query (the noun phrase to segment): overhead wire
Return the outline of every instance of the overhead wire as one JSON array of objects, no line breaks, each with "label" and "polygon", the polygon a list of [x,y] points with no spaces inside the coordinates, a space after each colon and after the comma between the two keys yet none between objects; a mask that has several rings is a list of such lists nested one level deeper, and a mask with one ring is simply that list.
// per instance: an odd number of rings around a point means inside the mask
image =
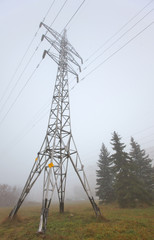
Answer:
[{"label": "overhead wire", "polygon": [[117,31],[110,37],[97,49],[84,61],[86,62],[92,57],[101,49],[110,41],[124,29],[128,24],[132,21],[145,9],[151,4],[154,0],[152,0],[148,3],[140,10],[131,18]]},{"label": "overhead wire", "polygon": [[[65,27],[68,26],[68,25],[73,18],[70,19],[70,20]],[[151,2],[153,2],[153,1],[150,1],[150,3],[147,4],[146,6],[149,5]],[[84,0],[82,4],[85,2]],[[129,40],[127,44],[130,42]],[[123,46],[122,48],[125,47]],[[119,51],[121,48],[118,50]],[[141,31],[142,33],[143,31]],[[139,35],[137,34],[137,36]],[[116,51],[116,53],[118,52]],[[75,14],[74,15],[75,16]],[[112,55],[114,55],[112,54]],[[145,8],[145,7],[144,8]],[[76,11],[77,12],[77,11]],[[73,17],[73,16],[72,16]],[[153,24],[153,23],[152,23]],[[146,29],[146,28],[145,28]],[[134,38],[133,39],[134,39]],[[125,44],[126,45],[126,44]],[[115,54],[115,53],[114,53]],[[102,65],[102,64],[101,64]],[[88,74],[89,75],[89,74]],[[85,78],[85,77],[84,77]],[[82,80],[83,80],[83,79]]]},{"label": "overhead wire", "polygon": [[[146,131],[150,129],[154,128],[154,125],[151,126],[140,131],[138,131],[134,133],[133,134],[133,135],[137,135]],[[127,136],[124,138],[129,138],[131,136]]]},{"label": "overhead wire", "polygon": [[50,6],[47,12],[46,13],[44,18],[43,19],[43,23],[45,21],[47,17],[53,6],[56,0],[53,0],[53,1]]},{"label": "overhead wire", "polygon": [[[148,15],[152,12],[151,11],[153,11],[153,9],[150,11],[140,19],[137,23],[136,23],[128,30],[119,38],[123,38],[121,37],[123,36],[135,26]],[[75,86],[73,86],[70,90],[70,91],[74,89],[74,88],[77,84],[76,82]],[[79,5],[78,11],[81,6],[82,4],[83,6],[84,0],[80,6]],[[142,10],[148,5],[152,2],[152,0],[150,3],[145,6]],[[74,14],[73,16],[75,16]],[[76,12],[77,14],[77,11]],[[141,12],[141,11],[140,10],[140,12]],[[72,19],[72,18],[71,17],[71,19]],[[70,21],[69,20],[69,22],[70,22]],[[134,39],[134,38],[133,37],[133,39]],[[119,40],[119,39],[118,38],[118,40]],[[127,44],[128,44],[128,43],[127,42]],[[83,79],[82,78],[82,80],[83,80]]]},{"label": "overhead wire", "polygon": [[[65,1],[60,9],[54,19],[50,25],[50,28],[52,26],[61,12],[68,1],[69,0],[65,0]],[[45,36],[46,34],[47,36],[48,31],[47,29]]]},{"label": "overhead wire", "polygon": [[82,1],[82,2],[79,6],[78,8],[72,16],[68,22],[65,26],[64,29],[68,26],[75,16],[79,11],[85,2],[87,0]]},{"label": "overhead wire", "polygon": [[[66,28],[70,23],[79,11],[82,6],[85,2],[87,0],[83,0],[83,1],[79,6],[75,12],[71,17],[68,22],[67,22],[65,26],[60,33],[61,34],[62,33],[65,28],[66,30]],[[50,51],[52,47],[52,45],[49,50]],[[51,27],[51,26],[50,25],[50,27]]]},{"label": "overhead wire", "polygon": [[150,14],[151,14],[151,11],[152,13],[154,9],[152,9],[147,13],[140,19],[132,26],[125,32],[119,37],[110,45],[101,53],[90,62],[83,70],[87,69],[87,67],[88,67],[100,57],[106,52],[110,49],[111,49],[112,45],[113,46],[121,39],[129,32],[138,24]]},{"label": "overhead wire", "polygon": [[[34,35],[27,48],[17,67],[15,70],[15,71],[12,76],[2,95],[2,97],[0,99],[0,103],[1,103],[12,82],[18,71],[29,50],[32,45],[32,44],[34,41],[38,33],[40,28],[38,28],[38,29]],[[53,6],[56,0],[53,0],[53,1],[43,19],[42,22],[44,22],[49,13]],[[36,50],[35,51],[36,53]]]},{"label": "overhead wire", "polygon": [[8,150],[8,145],[10,146],[9,149],[17,144],[21,142],[22,139],[26,137],[29,132],[31,132],[32,129],[45,117],[46,117],[46,116],[49,112],[49,110],[47,110],[44,114],[43,112],[45,110],[47,109],[43,109],[43,111],[42,111],[43,114],[40,114],[42,116],[40,117],[35,120],[34,120],[32,124],[31,123],[27,125],[26,129],[24,128],[22,132],[22,136],[20,133],[16,138],[13,138],[7,145],[6,150],[4,147],[3,152],[6,152],[7,148]]},{"label": "overhead wire", "polygon": [[[121,39],[130,31],[138,24],[150,14],[151,14],[151,13],[154,9],[152,9],[148,12],[140,19],[132,26],[126,31],[108,47],[100,54],[94,59],[83,68],[81,73],[78,74],[81,74],[82,73],[94,62],[106,52]],[[129,23],[135,18],[135,16],[138,16],[147,6],[151,4],[154,0],[151,1],[142,8],[137,14],[127,22],[127,24],[123,25],[120,29],[123,29],[125,25],[129,25],[128,24]],[[77,83],[75,83],[71,88],[71,92],[77,85]],[[108,39],[108,41],[105,43],[109,42],[109,40],[110,39],[111,40],[115,34],[110,38]],[[99,48],[99,50],[104,46],[107,44],[103,44],[101,48]],[[92,54],[88,59],[89,61],[92,57]],[[96,50],[95,53],[99,51],[97,50]],[[85,66],[85,63],[88,61],[85,61],[84,64]],[[119,30],[117,33],[118,33],[121,31]]]},{"label": "overhead wire", "polygon": [[[32,77],[36,71],[37,69],[40,65],[42,61],[42,59],[31,75],[28,79],[27,81],[19,93],[14,101],[5,115],[1,121],[0,124],[4,121],[10,111],[16,102],[17,100],[20,96],[22,92]],[[85,0],[80,4],[80,5],[76,11],[65,26],[64,28],[65,30],[66,26],[68,26],[75,16],[85,1]],[[33,124],[33,125],[24,135],[23,137],[22,135],[22,138],[28,134],[28,132],[32,130],[36,124],[37,124],[44,118],[47,113],[46,111],[46,114],[45,114],[40,118],[37,120],[35,124]],[[60,13],[62,9],[62,8],[61,8],[57,15],[57,18]],[[66,0],[64,4],[63,3],[63,7],[65,7],[64,6],[68,0]],[[52,24],[54,23],[55,19],[54,20],[52,23]],[[20,139],[21,141],[21,138]]]},{"label": "overhead wire", "polygon": [[35,72],[36,72],[40,65],[42,61],[42,58],[41,60],[34,70],[33,71],[30,76],[27,80],[23,87],[21,89],[13,102],[6,113],[5,114],[1,121],[0,122],[1,125],[3,122],[6,118],[8,114],[11,110],[17,101],[23,91],[33,76]]},{"label": "overhead wire", "polygon": [[[127,42],[120,48],[111,55],[105,60],[106,61],[122,49],[126,46],[142,33],[154,23],[154,22],[152,22],[148,25],[132,38]],[[146,14],[136,23],[130,28],[119,38],[114,43],[121,39],[122,37],[132,29],[147,16],[153,11],[153,9],[151,10]],[[116,33],[116,35],[129,23],[136,17],[148,6],[153,2],[153,0],[151,1],[143,8],[132,18],[131,17],[131,21],[130,19],[129,22],[122,27],[120,31]],[[72,17],[68,23],[65,27],[66,28],[75,15],[76,15],[77,11],[76,12]],[[85,1],[83,1],[83,2],[78,9],[79,10],[81,6],[82,6]],[[149,140],[151,141],[145,142],[148,143],[154,141],[154,140]],[[91,72],[92,74],[92,70],[89,74],[88,72],[88,76]],[[104,62],[104,60],[102,64],[101,62],[101,66]],[[100,65],[100,63],[98,67],[97,65],[97,69]],[[84,78],[85,79],[86,76],[87,78],[87,74]],[[81,79],[82,81],[83,79],[83,78]],[[113,36],[112,37],[113,39]],[[111,38],[110,39],[111,41]],[[113,47],[113,44],[112,45]],[[94,72],[94,69],[93,70]]]},{"label": "overhead wire", "polygon": [[31,133],[31,131],[40,121],[46,117],[49,112],[49,110],[47,109],[43,109],[46,110],[45,113],[41,114],[41,116],[35,120],[31,126],[26,130],[24,134],[23,134],[19,137],[18,138],[15,142],[16,142],[16,144],[20,142],[30,131]]},{"label": "overhead wire", "polygon": [[[24,85],[21,89],[19,93],[15,99],[6,113],[0,122],[1,125],[6,118],[8,114],[11,110],[17,101],[23,91],[34,74],[40,65],[43,59],[42,59],[35,69],[34,70]],[[16,83],[11,91],[11,94],[9,94],[9,97],[11,96],[13,91],[15,88],[17,84],[21,78],[23,74],[23,73],[27,68],[36,51],[37,51],[39,46],[38,45],[35,51],[31,57],[29,61],[24,69],[24,70],[20,76]],[[80,5],[76,11],[65,26],[64,28],[64,30],[67,25],[68,27],[68,25],[72,20],[75,16],[85,1],[85,0],[80,4]],[[68,0],[65,0],[64,4],[63,4],[55,18],[50,26],[54,23],[57,18],[64,7]],[[6,104],[9,98],[8,97],[7,100],[5,101],[5,105]],[[46,33],[47,35],[48,30]]]},{"label": "overhead wire", "polygon": [[[141,31],[126,43],[123,47],[118,50],[118,51],[128,44],[128,43],[134,39],[149,27],[154,23],[153,21],[152,23],[147,26],[146,28],[142,29],[142,31]],[[32,128],[28,130],[26,134],[25,132],[25,134],[22,138],[28,134],[28,132],[30,132],[37,124],[38,123],[43,119],[47,113],[46,111],[46,114],[45,114],[40,118],[39,118],[37,122],[36,120],[36,123],[31,127]],[[151,142],[154,140],[151,140],[147,142]],[[143,142],[142,144],[144,144]]]},{"label": "overhead wire", "polygon": [[[0,113],[8,101],[17,85],[25,72],[31,62],[31,61],[38,50],[40,46],[42,41],[40,41],[34,52],[31,56],[29,60],[21,73],[19,77],[15,83],[9,94],[7,98],[3,104],[0,110]],[[64,4],[62,6],[58,12],[56,16],[50,26],[51,27],[58,17],[64,7],[68,0],[65,0]],[[45,35],[47,35],[48,31],[46,31]],[[51,10],[51,7],[50,8]]]},{"label": "overhead wire", "polygon": [[21,73],[19,77],[12,88],[7,98],[0,109],[0,113],[1,113],[6,104],[14,91],[14,90],[18,84],[23,75],[25,71],[29,65],[36,52],[38,49],[37,47],[36,49],[32,55],[31,56],[28,62]]},{"label": "overhead wire", "polygon": [[[95,71],[101,66],[105,63],[116,54],[131,42],[141,34],[154,23],[154,22],[151,22],[150,24],[143,29],[141,31],[128,41],[121,47],[117,50],[115,51],[104,60],[98,65],[83,77],[80,81],[80,82],[84,80],[86,79],[84,78],[86,78]],[[75,83],[74,86],[71,87],[70,91],[72,91],[78,84],[79,83]],[[84,70],[86,69],[88,68],[84,68]]]},{"label": "overhead wire", "polygon": [[[145,28],[141,30],[143,31],[141,31],[131,39],[119,49],[111,55],[110,56],[110,57],[114,55],[115,55],[115,53],[119,52],[123,47],[124,49],[124,45],[125,46],[138,36],[149,27],[154,23],[153,21],[151,24],[150,24]],[[84,78],[84,80],[86,76],[87,78],[87,74]],[[38,120],[38,121],[39,122],[41,119]],[[33,125],[32,129],[34,127]],[[102,62],[101,65],[103,64]],[[90,74],[89,72],[88,75]],[[152,1],[151,0],[151,2],[152,2]],[[75,16],[75,15],[74,14],[74,16]],[[72,17],[72,19],[73,19],[73,18]],[[69,20],[69,22],[70,22],[70,21]],[[108,58],[107,57],[107,59],[108,59]],[[106,61],[107,61],[107,60],[106,59]],[[104,61],[103,60],[103,62],[104,62]],[[100,65],[100,64],[99,63],[99,65]],[[98,69],[98,66],[97,67]],[[94,69],[93,70],[94,72]],[[82,80],[83,80],[83,79],[82,78]],[[44,116],[43,115],[43,117],[44,117]]]},{"label": "overhead wire", "polygon": [[144,28],[133,37],[122,46],[117,50],[114,52],[108,57],[99,64],[87,74],[80,80],[80,82],[82,81],[95,71],[106,62],[110,59],[116,54],[120,51],[130,43],[136,38],[140,35],[146,30],[153,25],[154,21],[153,21]]}]

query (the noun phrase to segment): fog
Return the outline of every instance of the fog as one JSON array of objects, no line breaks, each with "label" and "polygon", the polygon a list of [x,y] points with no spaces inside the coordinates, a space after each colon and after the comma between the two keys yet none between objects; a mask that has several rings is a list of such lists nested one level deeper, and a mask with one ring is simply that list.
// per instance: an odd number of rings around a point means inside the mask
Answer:
[{"label": "fog", "polygon": [[[153,92],[154,86],[154,68],[153,64],[154,54],[154,25],[152,25],[123,47],[126,43],[154,21],[154,0],[116,36],[102,48],[96,52],[103,44],[150,2],[146,0],[111,0],[105,1],[86,1],[80,10],[70,23],[67,30],[68,39],[82,57],[84,61],[82,72],[79,76],[81,81],[76,85],[75,80],[70,77],[70,96],[72,132],[93,193],[95,194],[95,176],[100,149],[103,142],[111,153],[112,152],[110,141],[112,132],[117,131],[121,136],[123,141],[127,146],[126,151],[130,149],[129,143],[131,135],[149,154],[154,159],[154,96]],[[45,30],[41,28],[15,76],[13,76],[28,46],[35,34],[39,25],[51,4],[51,0],[10,0],[0,0],[0,27],[1,31],[0,46],[1,57],[0,62],[0,99],[4,97],[0,102],[0,184],[4,183],[22,188],[25,183],[44,138],[47,126],[49,112],[57,70],[57,66],[49,57],[45,58],[13,106],[11,107],[23,86],[41,60],[43,51],[49,49],[49,44],[43,41],[25,72],[24,68],[38,45]],[[60,33],[82,1],[69,0],[52,27]],[[84,199],[86,194],[82,191],[82,187],[70,165],[68,176],[66,199]],[[30,198],[35,201],[41,198],[43,181],[41,176],[30,193]],[[57,0],[44,22],[50,26],[64,1]],[[7,92],[5,90],[12,79]],[[137,25],[128,31],[135,23]],[[113,44],[118,39],[117,43]]]}]

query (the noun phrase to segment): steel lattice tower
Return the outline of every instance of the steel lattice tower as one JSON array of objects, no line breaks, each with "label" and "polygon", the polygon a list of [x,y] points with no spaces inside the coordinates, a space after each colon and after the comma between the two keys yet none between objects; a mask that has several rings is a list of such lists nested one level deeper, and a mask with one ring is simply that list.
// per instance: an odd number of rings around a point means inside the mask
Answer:
[{"label": "steel lattice tower", "polygon": [[80,66],[76,59],[82,60],[81,58],[74,48],[68,41],[66,35],[66,31],[65,29],[62,35],[58,33],[43,23],[39,24],[44,26],[52,36],[54,40],[51,39],[45,35],[41,36],[43,41],[44,37],[51,45],[52,47],[56,49],[59,54],[59,56],[49,51],[44,51],[43,59],[47,53],[58,65],[58,69],[50,112],[47,130],[44,140],[31,171],[20,197],[17,203],[8,217],[12,218],[15,216],[21,205],[37,179],[44,169],[43,198],[42,207],[38,232],[45,232],[46,229],[48,213],[54,190],[56,187],[58,193],[60,213],[64,213],[64,203],[68,163],[70,161],[93,207],[96,216],[100,216],[101,213],[92,196],[88,182],[85,174],[84,167],[81,161],[72,135],[70,117],[69,90],[68,77],[68,73],[71,73],[75,75],[78,82],[78,76],[71,65],[72,63],[77,66],[80,71]]}]

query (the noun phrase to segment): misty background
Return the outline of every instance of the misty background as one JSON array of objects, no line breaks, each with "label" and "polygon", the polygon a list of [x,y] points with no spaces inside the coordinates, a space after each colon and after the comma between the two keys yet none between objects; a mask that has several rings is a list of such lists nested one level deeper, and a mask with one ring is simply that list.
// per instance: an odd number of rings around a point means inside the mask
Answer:
[{"label": "misty background", "polygon": [[[129,145],[131,136],[144,148],[151,158],[154,159],[154,78],[154,43],[154,24],[150,26],[127,45],[122,48],[126,43],[154,21],[154,1],[140,0],[111,0],[105,1],[97,0],[86,1],[69,24],[67,30],[68,39],[82,57],[84,62],[82,72],[79,76],[81,81],[77,85],[73,77],[70,78],[70,100],[72,133],[94,195],[97,163],[102,141],[112,153],[110,142],[112,131],[118,132],[127,146],[126,151],[130,149]],[[43,51],[51,46],[44,40],[24,72],[25,67],[40,42],[41,37],[45,32],[44,27],[39,30],[32,45],[17,72],[15,72],[29,44],[37,31],[39,26],[52,2],[51,0],[0,0],[0,28],[1,32],[0,45],[0,100],[0,184],[5,183],[22,189],[26,181],[46,133],[49,112],[57,70],[57,66],[48,56],[43,60],[13,106],[12,105],[34,70],[42,59]],[[57,32],[61,32],[76,10],[83,1],[68,0],[63,9],[52,26]],[[69,166],[67,185],[66,199],[75,199],[80,196],[80,200],[85,198],[82,187],[71,166]],[[45,21],[47,25],[51,24],[65,1],[56,0]],[[36,201],[41,200],[43,181],[41,176],[31,191],[29,198]],[[131,19],[133,20],[101,48],[103,44],[125,25]],[[140,13],[136,18],[132,19],[139,11]],[[10,81],[11,82],[6,92],[5,91]],[[136,26],[129,30],[134,25]]]}]

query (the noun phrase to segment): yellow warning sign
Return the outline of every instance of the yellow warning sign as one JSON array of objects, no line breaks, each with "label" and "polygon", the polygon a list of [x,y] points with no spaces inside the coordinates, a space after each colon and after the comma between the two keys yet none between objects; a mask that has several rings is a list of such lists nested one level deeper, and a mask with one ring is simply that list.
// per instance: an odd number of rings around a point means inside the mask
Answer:
[{"label": "yellow warning sign", "polygon": [[53,167],[55,165],[51,162],[52,163],[48,164],[49,168]]}]

